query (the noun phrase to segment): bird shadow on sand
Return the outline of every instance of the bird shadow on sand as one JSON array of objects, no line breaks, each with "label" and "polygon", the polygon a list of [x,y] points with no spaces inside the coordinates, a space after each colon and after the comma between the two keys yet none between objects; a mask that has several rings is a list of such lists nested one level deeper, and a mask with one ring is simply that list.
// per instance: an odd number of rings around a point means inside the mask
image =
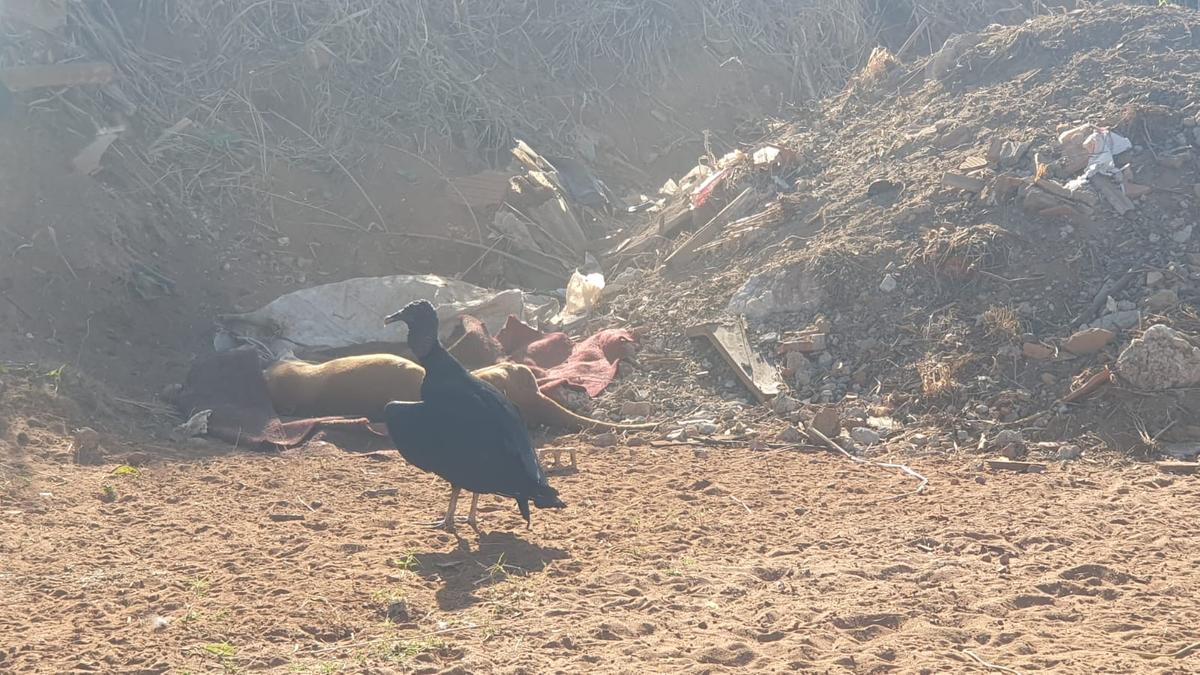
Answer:
[{"label": "bird shadow on sand", "polygon": [[415,554],[416,562],[413,572],[425,578],[442,584],[435,594],[440,610],[447,611],[463,609],[479,603],[486,589],[514,578],[526,577],[543,573],[552,561],[570,558],[569,554],[563,549],[538,545],[508,532],[485,532],[479,535],[477,544],[473,549],[467,540],[459,537],[457,549],[449,552],[438,551]]}]

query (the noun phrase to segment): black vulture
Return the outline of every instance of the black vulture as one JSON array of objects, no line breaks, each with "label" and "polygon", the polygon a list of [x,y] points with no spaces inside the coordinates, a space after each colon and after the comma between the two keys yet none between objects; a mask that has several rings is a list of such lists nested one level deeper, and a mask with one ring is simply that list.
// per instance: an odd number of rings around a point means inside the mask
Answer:
[{"label": "black vulture", "polygon": [[438,475],[452,484],[447,516],[435,525],[453,532],[458,495],[464,489],[474,493],[467,522],[477,530],[476,509],[479,494],[496,494],[515,499],[528,528],[530,521],[529,501],[539,508],[565,508],[556,490],[550,486],[534,452],[532,441],[516,407],[498,389],[474,376],[443,348],[438,338],[438,317],[432,303],[419,299],[384,319],[386,325],[400,320],[408,325],[408,344],[425,370],[420,402],[391,402],[386,405],[384,415],[389,435],[405,459],[421,470]]}]

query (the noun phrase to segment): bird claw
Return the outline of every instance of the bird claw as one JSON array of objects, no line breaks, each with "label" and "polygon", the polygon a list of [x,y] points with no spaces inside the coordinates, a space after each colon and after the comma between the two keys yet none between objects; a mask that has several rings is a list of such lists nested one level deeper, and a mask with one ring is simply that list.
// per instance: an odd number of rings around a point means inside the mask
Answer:
[{"label": "bird claw", "polygon": [[442,519],[435,521],[422,524],[425,528],[437,530],[438,529],[444,530],[452,533],[456,531],[455,520],[461,520],[461,518],[456,518],[454,519]]}]

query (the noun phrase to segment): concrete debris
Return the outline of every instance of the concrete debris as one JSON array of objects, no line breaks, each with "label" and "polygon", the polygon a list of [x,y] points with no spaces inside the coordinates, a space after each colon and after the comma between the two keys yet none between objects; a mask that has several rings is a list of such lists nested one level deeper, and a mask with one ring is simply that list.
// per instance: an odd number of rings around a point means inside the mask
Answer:
[{"label": "concrete debris", "polygon": [[1172,289],[1163,289],[1156,292],[1147,298],[1145,302],[1146,308],[1151,311],[1159,312],[1178,305],[1180,300],[1176,291]]},{"label": "concrete debris", "polygon": [[1055,459],[1062,461],[1071,461],[1079,459],[1082,455],[1082,449],[1077,445],[1070,444],[1066,445],[1060,446],[1055,455]]},{"label": "concrete debris", "polygon": [[1003,430],[990,438],[985,435],[980,437],[980,448],[1011,460],[1015,460],[1023,457],[1026,451],[1026,443],[1019,430]]},{"label": "concrete debris", "polygon": [[1120,353],[1116,366],[1117,373],[1132,385],[1142,390],[1159,391],[1181,387],[1191,387],[1200,384],[1200,350],[1195,346],[1180,332],[1166,325],[1158,324],[1147,329],[1141,338],[1136,339]]},{"label": "concrete debris", "polygon": [[948,189],[959,190],[976,193],[981,192],[987,184],[986,181],[974,177],[951,173],[944,173],[942,180],[942,186]]},{"label": "concrete debris", "polygon": [[596,447],[613,447],[617,445],[617,438],[615,434],[611,432],[606,432],[597,435],[591,438],[591,444]]},{"label": "concrete debris", "polygon": [[751,318],[761,319],[776,313],[814,311],[819,308],[824,298],[823,290],[816,280],[800,266],[759,273],[752,276],[734,294],[728,304],[728,311],[733,314],[743,314]]},{"label": "concrete debris", "polygon": [[1100,351],[1114,340],[1116,336],[1114,332],[1103,328],[1092,328],[1078,331],[1065,341],[1062,347],[1074,355],[1086,355]]},{"label": "concrete debris", "polygon": [[639,418],[648,418],[652,413],[652,404],[648,401],[626,401],[621,405],[620,414],[624,419]]},{"label": "concrete debris", "polygon": [[777,395],[773,400],[771,407],[775,413],[783,415],[789,414],[799,410],[801,406],[801,402],[794,398],[785,394]]},{"label": "concrete debris", "polygon": [[792,444],[797,444],[803,442],[805,438],[802,432],[797,427],[789,425],[782,430],[777,436],[776,439],[780,442]]},{"label": "concrete debris", "polygon": [[1106,314],[1091,324],[1091,327],[1106,329],[1115,332],[1131,329],[1139,324],[1141,320],[1141,312],[1135,309],[1128,310],[1120,310]]},{"label": "concrete debris", "polygon": [[813,428],[828,437],[833,438],[839,434],[841,429],[841,420],[836,410],[830,407],[823,407],[816,412],[810,423]]},{"label": "concrete debris", "polygon": [[880,433],[868,427],[855,427],[850,432],[850,438],[857,443],[862,445],[869,446],[878,444],[882,441],[882,437]]},{"label": "concrete debris", "polygon": [[828,340],[827,335],[823,333],[811,333],[792,340],[787,340],[779,343],[777,347],[777,354],[784,354],[796,352],[804,354],[819,352],[827,348]]}]

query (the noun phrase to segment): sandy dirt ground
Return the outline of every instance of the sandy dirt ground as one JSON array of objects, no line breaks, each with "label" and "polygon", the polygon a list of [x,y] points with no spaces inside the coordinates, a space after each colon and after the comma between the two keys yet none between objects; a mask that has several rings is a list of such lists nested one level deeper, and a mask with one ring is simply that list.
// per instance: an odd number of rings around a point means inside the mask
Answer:
[{"label": "sandy dirt ground", "polygon": [[482,535],[465,531],[461,539],[417,527],[445,506],[446,486],[412,468],[392,452],[351,454],[319,441],[281,456],[231,453],[153,465],[135,475],[111,466],[50,465],[30,470],[30,484],[9,491],[0,513],[0,670],[7,672],[733,672],[986,672],[990,672],[1181,673],[1200,670],[1200,655],[1184,649],[1200,640],[1200,531],[1191,515],[1200,494],[1200,479],[1156,473],[1149,465],[1055,464],[1044,474],[991,474],[972,456],[908,458],[931,482],[926,495],[908,495],[917,483],[896,471],[860,466],[822,452],[639,447],[580,451],[578,470],[553,477],[570,508],[562,512],[535,511],[532,530],[525,530],[513,504],[486,497],[481,503]]}]

